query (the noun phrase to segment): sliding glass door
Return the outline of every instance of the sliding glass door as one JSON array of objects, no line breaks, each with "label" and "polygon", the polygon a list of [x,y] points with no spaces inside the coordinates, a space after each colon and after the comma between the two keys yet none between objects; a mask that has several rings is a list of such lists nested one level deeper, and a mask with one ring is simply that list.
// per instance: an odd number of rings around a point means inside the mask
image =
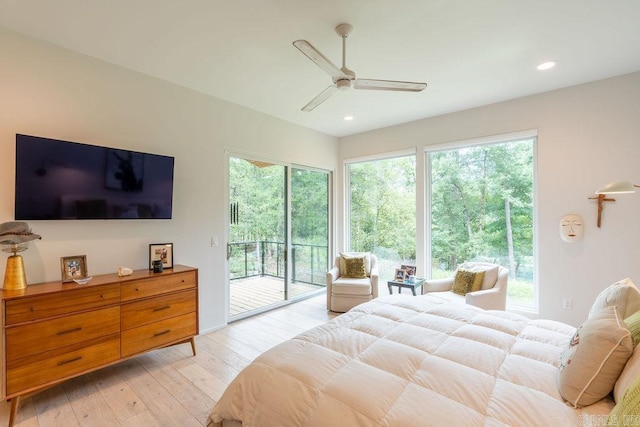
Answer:
[{"label": "sliding glass door", "polygon": [[293,299],[316,292],[325,286],[325,276],[329,266],[328,253],[329,249],[329,174],[324,171],[313,170],[300,167],[293,167],[291,174],[291,265],[291,294]]},{"label": "sliding glass door", "polygon": [[229,156],[229,216],[227,254],[229,273],[229,319],[237,320],[321,291],[324,287],[324,279],[328,266],[329,228],[329,173],[300,167],[293,167],[236,156]]},{"label": "sliding glass door", "polygon": [[227,254],[229,269],[229,283],[230,295],[229,318],[242,317],[247,313],[260,311],[269,306],[280,303],[287,299],[286,290],[287,271],[286,254],[287,241],[286,200],[286,183],[287,167],[280,165],[237,157],[229,157],[229,241],[227,245]]}]

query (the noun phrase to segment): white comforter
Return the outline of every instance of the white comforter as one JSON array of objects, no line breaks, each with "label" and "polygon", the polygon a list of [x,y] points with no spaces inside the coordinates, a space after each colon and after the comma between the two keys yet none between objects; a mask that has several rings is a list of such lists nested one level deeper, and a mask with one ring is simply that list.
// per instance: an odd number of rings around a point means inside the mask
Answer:
[{"label": "white comforter", "polygon": [[222,420],[240,420],[243,426],[399,426],[552,426],[589,425],[601,423],[614,404],[607,398],[587,408],[575,409],[565,404],[557,389],[556,375],[559,356],[575,331],[574,327],[548,320],[530,320],[521,316],[499,311],[484,311],[473,306],[445,303],[436,297],[394,295],[377,299],[357,307],[326,324],[310,330],[264,353],[238,375],[215,406],[208,420],[208,425],[222,425]]}]

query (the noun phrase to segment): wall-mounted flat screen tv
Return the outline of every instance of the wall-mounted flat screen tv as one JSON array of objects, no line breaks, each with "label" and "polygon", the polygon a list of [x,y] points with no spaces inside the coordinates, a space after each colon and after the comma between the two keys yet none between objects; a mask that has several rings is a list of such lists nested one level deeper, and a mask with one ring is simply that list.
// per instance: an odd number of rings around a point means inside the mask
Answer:
[{"label": "wall-mounted flat screen tv", "polygon": [[16,134],[15,220],[125,219],[170,219],[172,215],[172,206],[174,163],[173,157],[64,141],[27,135]]}]

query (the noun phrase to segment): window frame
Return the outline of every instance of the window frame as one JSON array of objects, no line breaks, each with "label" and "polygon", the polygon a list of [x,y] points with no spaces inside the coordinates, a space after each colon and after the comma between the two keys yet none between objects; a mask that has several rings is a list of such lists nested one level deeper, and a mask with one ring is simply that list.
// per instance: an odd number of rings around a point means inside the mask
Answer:
[{"label": "window frame", "polygon": [[538,196],[537,192],[538,184],[537,158],[538,134],[537,128],[522,131],[443,143],[426,146],[424,150],[424,190],[425,195],[424,200],[425,259],[426,263],[425,269],[426,277],[431,278],[432,265],[431,204],[432,197],[431,178],[432,171],[430,153],[489,145],[493,145],[528,139],[533,139],[532,146],[533,157],[532,162],[532,220],[533,234],[532,238],[533,254],[533,277],[534,295],[532,304],[507,303],[507,308],[511,311],[519,311],[524,313],[535,314],[539,313],[539,292],[538,275],[539,261],[538,238]]}]

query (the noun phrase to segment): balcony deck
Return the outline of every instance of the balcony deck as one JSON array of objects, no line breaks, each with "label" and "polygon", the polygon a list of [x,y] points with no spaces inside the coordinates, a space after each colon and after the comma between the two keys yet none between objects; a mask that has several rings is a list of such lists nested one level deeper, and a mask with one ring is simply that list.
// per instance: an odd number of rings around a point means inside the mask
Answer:
[{"label": "balcony deck", "polygon": [[[241,279],[232,280],[230,287],[230,316],[233,317],[246,312],[254,310],[273,304],[284,301],[284,283],[283,279],[267,276],[259,276]],[[320,290],[325,288],[325,286],[308,284],[297,282],[290,285],[290,298],[295,298],[306,293]]]},{"label": "balcony deck", "polygon": [[[239,279],[231,281],[230,317],[232,318],[237,315],[283,301],[284,300],[283,279],[267,276],[258,276],[247,278]],[[324,285],[314,285],[299,282],[291,284],[291,299],[307,293],[326,288]],[[387,281],[379,280],[378,287],[379,291],[378,296],[388,295]],[[392,293],[398,293],[401,289],[394,287]],[[406,288],[404,293],[410,293]]]}]

